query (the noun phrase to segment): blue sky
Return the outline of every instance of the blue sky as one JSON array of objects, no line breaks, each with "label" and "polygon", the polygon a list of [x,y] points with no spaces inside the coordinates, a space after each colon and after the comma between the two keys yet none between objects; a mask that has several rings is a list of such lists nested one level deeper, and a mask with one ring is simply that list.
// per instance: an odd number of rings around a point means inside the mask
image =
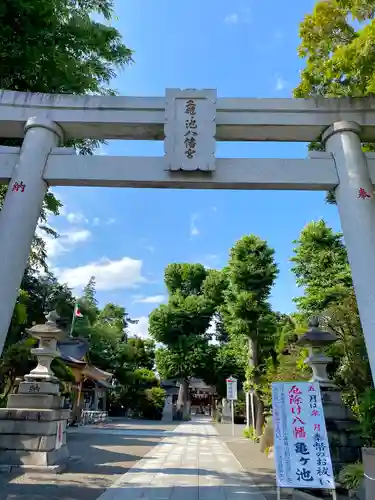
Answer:
[{"label": "blue sky", "polygon": [[[144,335],[147,331],[147,315],[164,299],[163,268],[170,262],[200,262],[208,266],[219,267],[225,265],[230,247],[243,235],[253,233],[265,239],[275,248],[280,274],[271,296],[274,309],[290,313],[294,308],[292,298],[299,294],[289,263],[293,247],[292,243],[307,222],[323,217],[336,230],[341,230],[336,209],[324,204],[324,193],[261,191],[194,191],[79,188],[58,188],[57,192],[65,204],[63,214],[52,223],[62,235],[58,241],[48,242],[52,265],[60,279],[67,281],[78,293],[92,274],[96,275],[100,304],[111,301],[124,305],[133,317],[141,319],[134,331]],[[276,0],[257,1],[253,0],[191,0],[187,2],[167,0],[117,0],[116,5],[117,25],[127,45],[134,50],[135,64],[125,69],[112,83],[121,94],[132,96],[163,96],[166,88],[217,88],[219,97],[290,97],[304,63],[297,58],[298,26],[304,15],[311,11],[314,1],[300,0],[287,9],[285,4]],[[218,143],[217,157],[306,157],[306,145],[278,143]],[[129,142],[111,142],[102,152],[111,155],[163,155],[163,143]]]}]

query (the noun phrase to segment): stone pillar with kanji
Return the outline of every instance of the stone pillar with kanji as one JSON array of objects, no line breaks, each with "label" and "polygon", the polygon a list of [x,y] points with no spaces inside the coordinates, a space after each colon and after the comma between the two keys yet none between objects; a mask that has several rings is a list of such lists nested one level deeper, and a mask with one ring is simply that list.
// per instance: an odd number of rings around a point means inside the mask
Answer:
[{"label": "stone pillar with kanji", "polygon": [[38,324],[27,330],[28,334],[39,341],[37,346],[30,351],[37,357],[37,365],[24,379],[19,385],[18,392],[10,395],[7,402],[7,407],[0,409],[0,464],[11,468],[41,471],[45,470],[58,471],[63,468],[69,458],[69,454],[66,441],[66,431],[70,410],[63,409],[63,399],[60,394],[58,380],[51,369],[52,360],[60,355],[57,346],[57,342],[66,336],[66,332],[57,325],[58,315],[53,311],[47,315],[45,324]]},{"label": "stone pillar with kanji", "polygon": [[63,132],[59,125],[44,117],[31,117],[25,124],[25,134],[17,163],[14,169],[0,213],[0,234],[2,235],[0,249],[0,353],[2,352],[23,276],[29,258],[31,246],[48,187],[43,178],[45,167],[52,148],[61,144],[63,140]]}]

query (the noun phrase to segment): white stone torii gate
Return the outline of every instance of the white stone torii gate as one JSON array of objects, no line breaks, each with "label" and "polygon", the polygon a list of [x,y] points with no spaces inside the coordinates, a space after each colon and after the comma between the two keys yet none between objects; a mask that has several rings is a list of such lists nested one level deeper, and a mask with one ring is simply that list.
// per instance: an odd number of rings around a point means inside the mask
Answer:
[{"label": "white stone torii gate", "polygon": [[[308,190],[329,190],[334,188],[346,245],[373,377],[375,380],[375,200],[373,192],[375,181],[375,155],[362,153],[361,142],[375,142],[375,99],[248,99],[244,98],[218,99],[214,90],[184,90],[168,89],[165,98],[117,97],[33,94],[4,91],[0,93],[0,138],[24,138],[22,148],[0,147],[0,182],[10,184],[0,216],[0,353],[4,344],[47,186],[90,186],[156,188]],[[314,153],[307,159],[245,159],[215,158],[215,141],[279,141],[310,142],[322,136],[326,146],[326,153]],[[144,157],[78,156],[73,149],[57,147],[72,138],[165,140],[165,157]]]}]

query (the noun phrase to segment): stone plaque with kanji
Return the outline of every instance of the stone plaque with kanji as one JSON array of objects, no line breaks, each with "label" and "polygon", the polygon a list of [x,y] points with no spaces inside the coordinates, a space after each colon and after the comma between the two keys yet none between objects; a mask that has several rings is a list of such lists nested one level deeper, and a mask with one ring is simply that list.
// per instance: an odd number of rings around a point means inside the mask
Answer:
[{"label": "stone plaque with kanji", "polygon": [[167,89],[166,94],[165,143],[165,157],[167,170],[176,171],[213,171],[215,166],[216,102],[216,90],[189,90]]}]

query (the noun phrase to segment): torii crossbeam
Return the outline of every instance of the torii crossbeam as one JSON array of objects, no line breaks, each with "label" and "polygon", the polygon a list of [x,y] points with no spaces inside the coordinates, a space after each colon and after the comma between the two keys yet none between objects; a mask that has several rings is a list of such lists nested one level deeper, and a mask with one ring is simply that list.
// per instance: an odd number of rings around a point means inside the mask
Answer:
[{"label": "torii crossbeam", "polygon": [[[130,97],[51,95],[3,91],[0,95],[0,138],[23,138],[22,148],[0,147],[0,182],[10,185],[0,216],[0,352],[3,347],[46,191],[49,186],[90,186],[156,188],[309,190],[334,190],[346,245],[373,377],[375,372],[375,201],[373,192],[375,183],[375,154],[363,154],[361,142],[375,142],[375,98],[349,99],[218,99],[215,90],[189,90],[167,89],[165,97]],[[326,147],[326,153],[314,153],[307,159],[236,159],[215,157],[215,141],[276,141],[307,142],[321,139]],[[165,157],[143,157],[79,156],[73,149],[61,147],[66,140],[77,138],[151,140],[165,140]]]}]

